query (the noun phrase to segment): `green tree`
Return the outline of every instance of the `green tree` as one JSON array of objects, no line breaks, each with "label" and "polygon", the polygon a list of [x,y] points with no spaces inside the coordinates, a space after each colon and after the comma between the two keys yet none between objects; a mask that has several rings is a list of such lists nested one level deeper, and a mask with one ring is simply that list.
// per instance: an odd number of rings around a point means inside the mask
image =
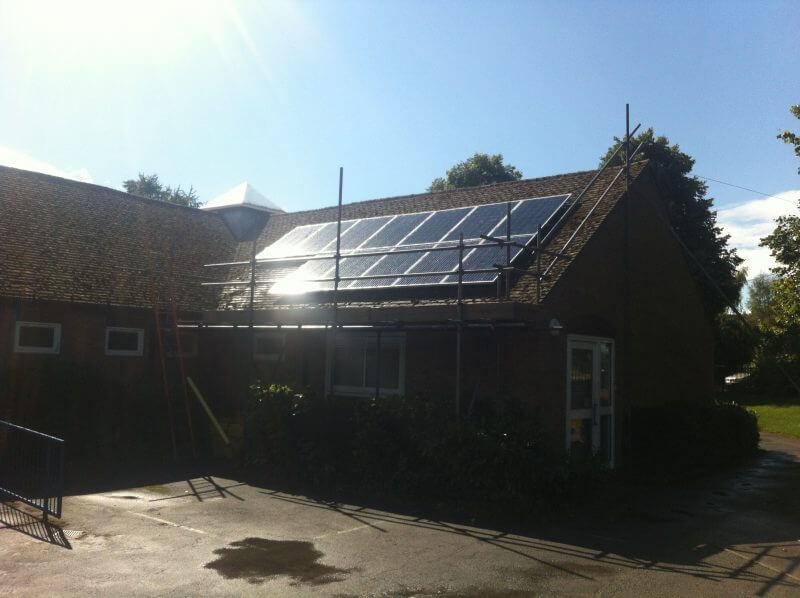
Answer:
[{"label": "green tree", "polygon": [[[654,171],[656,183],[665,202],[671,225],[688,249],[702,266],[702,271],[692,259],[688,260],[689,267],[702,292],[706,313],[715,318],[726,310],[727,304],[716,289],[715,284],[734,305],[738,305],[744,280],[737,273],[737,269],[743,260],[737,256],[736,250],[728,245],[729,235],[724,235],[716,220],[716,213],[712,208],[714,199],[707,197],[707,184],[691,173],[695,160],[681,150],[678,144],[671,145],[666,136],[655,136],[652,128],[631,139],[631,151],[643,144],[634,161],[649,160]],[[615,137],[615,142],[601,159],[602,165],[623,141]],[[624,150],[613,160],[612,165],[624,165]],[[708,281],[703,269],[714,282]]]},{"label": "green tree", "polygon": [[757,276],[752,280],[749,286],[749,295],[747,301],[747,308],[749,321],[755,328],[763,333],[770,331],[774,325],[774,288],[775,277],[765,273]]},{"label": "green tree", "polygon": [[717,318],[716,323],[715,346],[715,379],[721,387],[726,376],[743,371],[753,359],[757,343],[744,321],[732,313],[722,313]]},{"label": "green tree", "polygon": [[800,216],[784,216],[778,218],[773,233],[762,239],[761,245],[769,248],[778,265],[772,270],[776,277],[771,285],[772,326],[773,340],[777,346],[784,360],[796,363],[800,362]]},{"label": "green tree", "polygon": [[140,172],[137,179],[131,179],[123,181],[123,185],[128,193],[139,196],[175,204],[183,206],[196,208],[201,205],[196,192],[191,185],[188,191],[184,191],[180,185],[173,189],[170,185],[165,186],[161,183],[157,174],[146,175]]},{"label": "green tree", "polygon": [[[800,136],[788,130],[786,130],[776,136],[777,138],[782,140],[783,142],[794,146],[794,151],[797,156],[800,157]],[[789,110],[796,118],[800,119],[800,105],[792,105]],[[800,174],[800,167],[798,167],[798,174]]]},{"label": "green tree", "polygon": [[504,164],[502,154],[489,155],[485,153],[475,153],[472,157],[460,162],[448,170],[444,178],[440,177],[434,179],[427,191],[441,191],[459,188],[483,185],[502,182],[520,180],[523,175],[515,166]]}]

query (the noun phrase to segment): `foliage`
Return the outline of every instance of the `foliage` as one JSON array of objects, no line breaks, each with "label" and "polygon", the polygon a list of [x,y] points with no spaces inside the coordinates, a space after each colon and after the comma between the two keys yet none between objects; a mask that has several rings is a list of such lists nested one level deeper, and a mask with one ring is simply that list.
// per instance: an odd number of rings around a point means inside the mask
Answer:
[{"label": "foliage", "polygon": [[[712,210],[713,199],[707,197],[707,184],[691,173],[695,160],[681,150],[679,144],[671,145],[667,137],[654,135],[653,128],[632,138],[632,149],[644,144],[634,160],[649,160],[655,174],[656,182],[666,203],[670,224],[686,246],[725,295],[734,304],[738,304],[743,281],[737,274],[737,268],[742,261],[737,255],[735,249],[728,246],[729,235],[724,235],[716,220],[716,212]],[[701,290],[707,313],[714,318],[727,308],[725,300],[693,260],[687,260],[690,269]],[[602,165],[623,141],[615,137],[615,142],[601,159]],[[624,152],[621,151],[611,163],[618,166],[624,164]]]},{"label": "foliage", "polygon": [[188,191],[184,191],[180,185],[173,189],[170,185],[165,186],[161,183],[157,174],[146,175],[140,172],[137,179],[131,179],[123,181],[123,185],[128,193],[135,195],[188,207],[196,208],[201,205],[196,192],[191,185]]},{"label": "foliage", "polygon": [[659,406],[635,409],[631,417],[631,459],[633,467],[642,472],[663,472],[679,474],[690,474],[727,465],[752,455],[757,451],[759,438],[756,416],[753,412],[735,403],[717,401],[705,403],[673,401]]},{"label": "foliage", "polygon": [[726,376],[743,371],[752,361],[757,343],[746,323],[741,320],[736,314],[724,313],[718,316],[715,331],[715,350],[714,355],[716,364],[715,373],[717,384],[722,387]]},{"label": "foliage", "polygon": [[778,265],[773,269],[774,277],[769,282],[761,280],[754,306],[758,308],[756,319],[761,326],[764,337],[760,351],[758,363],[762,380],[766,377],[768,369],[777,369],[778,364],[796,380],[800,378],[800,216],[784,216],[777,219],[774,232],[761,240],[761,245],[769,248]]},{"label": "foliage", "polygon": [[472,157],[460,162],[448,170],[444,178],[438,177],[432,181],[427,191],[440,191],[503,182],[520,180],[523,176],[521,171],[512,165],[504,164],[502,154],[489,155],[485,153],[475,153]]},{"label": "foliage", "polygon": [[[788,130],[784,130],[783,132],[778,134],[777,138],[790,145],[793,145],[795,154],[800,158],[800,136]],[[800,105],[792,105],[789,110],[796,118],[800,119]],[[798,167],[798,174],[800,174],[800,167]]]},{"label": "foliage", "polygon": [[[594,492],[607,475],[600,461],[569,462],[553,451],[536,418],[523,410],[518,402],[500,398],[485,402],[461,422],[453,421],[451,403],[427,397],[386,397],[377,399],[323,400],[295,393],[289,386],[252,385],[248,412],[245,449],[246,464],[270,476],[329,489],[350,489],[382,496],[440,500],[529,511],[533,506]],[[753,415],[735,405],[679,403],[637,415],[646,425],[636,439],[634,465],[641,471],[680,471],[689,465],[709,469],[753,453],[759,439]]]},{"label": "foliage", "polygon": [[448,403],[422,398],[384,397],[380,399],[322,400],[297,394],[287,387],[256,384],[252,388],[247,420],[245,457],[248,464],[281,476],[328,487],[356,487],[391,496],[401,495],[473,501],[498,501],[504,504],[524,504],[563,492],[571,482],[570,471],[565,462],[550,452],[535,421],[504,402],[467,421],[454,422]]},{"label": "foliage", "polygon": [[771,330],[775,323],[774,304],[774,288],[775,277],[765,273],[756,276],[751,282],[749,289],[749,296],[747,302],[748,317],[752,325],[761,332],[767,332]]}]

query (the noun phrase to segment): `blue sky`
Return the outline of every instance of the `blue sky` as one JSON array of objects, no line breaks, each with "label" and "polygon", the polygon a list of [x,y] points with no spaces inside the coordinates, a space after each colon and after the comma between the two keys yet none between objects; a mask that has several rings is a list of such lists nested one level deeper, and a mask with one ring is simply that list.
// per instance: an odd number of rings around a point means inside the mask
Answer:
[{"label": "blue sky", "polygon": [[793,212],[800,187],[796,157],[774,137],[781,128],[800,128],[787,109],[800,101],[800,3],[794,2],[391,2],[120,2],[95,0],[63,2],[0,2],[0,163],[60,172],[113,187],[140,171],[158,173],[164,182],[195,187],[204,201],[245,180],[289,211],[335,204],[339,165],[345,167],[345,202],[425,190],[431,180],[476,151],[500,152],[528,178],[595,167],[614,135],[624,132],[624,103],[631,103],[633,120],[668,136],[696,159],[695,173],[781,196],[780,200],[755,201],[759,195],[711,182],[720,216],[744,252],[755,243],[753,222],[764,228],[776,214]]}]

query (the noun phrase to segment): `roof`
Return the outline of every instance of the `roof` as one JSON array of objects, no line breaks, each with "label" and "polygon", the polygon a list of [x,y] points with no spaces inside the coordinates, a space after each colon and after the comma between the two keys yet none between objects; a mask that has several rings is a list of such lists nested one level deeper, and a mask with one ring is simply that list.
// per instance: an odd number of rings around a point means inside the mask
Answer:
[{"label": "roof", "polygon": [[247,207],[259,210],[271,212],[284,212],[281,208],[254,188],[247,182],[243,182],[211,200],[202,206],[201,209],[213,211],[231,207]]},{"label": "roof", "polygon": [[[249,288],[243,285],[201,287],[203,281],[249,280],[247,267],[204,268],[204,264],[250,260],[251,243],[236,244],[219,214],[143,198],[113,189],[0,165],[0,273],[0,296],[151,308],[157,298],[163,300],[173,292],[181,309],[193,311],[240,310],[249,307]],[[565,194],[577,198],[598,171],[581,172],[439,192],[391,197],[343,205],[343,220],[426,211]],[[620,168],[609,168],[601,173],[549,241],[549,249],[561,250],[572,237],[564,258],[556,261],[540,288],[543,300],[598,228],[624,192],[625,184]],[[338,300],[341,307],[381,307],[442,305],[455,302],[455,292],[451,287],[403,289],[375,289],[341,292]],[[290,213],[273,213],[255,245],[258,252],[298,225],[336,221],[337,207]],[[327,306],[330,302],[330,292],[287,297],[269,294],[269,284],[256,286],[255,307],[260,310],[279,310]],[[512,286],[511,301],[521,304],[536,302],[536,277],[520,275]],[[472,303],[498,302],[492,286],[471,287],[464,296]],[[259,264],[257,280],[274,279],[292,270],[284,265]],[[634,182],[646,168],[646,161],[631,166],[631,175]],[[239,198],[247,198],[249,189],[239,186]],[[532,273],[535,267],[522,263]]]},{"label": "roof", "polygon": [[[598,171],[592,170],[453,190],[376,199],[342,205],[342,220],[451,208],[571,193],[575,200]],[[565,258],[557,260],[540,290],[543,298],[601,224],[625,190],[625,181],[619,167],[604,170],[549,241],[549,249],[559,249],[578,231],[568,248]],[[400,289],[379,289],[363,291],[342,291],[338,296],[339,305],[358,307],[364,306],[413,305],[418,306],[455,301],[455,292],[450,287],[425,289],[404,287]],[[257,242],[257,251],[261,251],[293,228],[303,225],[335,221],[337,217],[337,207],[273,215]],[[255,309],[272,309],[317,306],[330,301],[329,294],[286,296],[273,295],[268,292],[271,285],[257,285],[255,296]],[[221,288],[219,309],[246,309],[249,305],[249,291],[248,287],[231,285]],[[511,295],[513,301],[532,303],[537,296],[535,276],[520,276],[514,283]],[[261,264],[257,273],[257,280],[275,279],[294,269]],[[226,273],[216,272],[217,280],[244,280],[249,277],[245,271],[232,268]],[[495,292],[482,294],[472,291],[470,301],[496,301]],[[645,170],[646,160],[631,165],[631,177],[635,180]],[[236,259],[243,261],[249,259],[249,249],[241,247]],[[602,200],[584,226],[579,225],[602,196]],[[532,273],[535,269],[532,263],[528,268]]]},{"label": "roof", "polygon": [[236,246],[219,215],[137,196],[100,186],[0,165],[0,273],[0,296],[10,297],[151,308],[156,297],[167,298],[172,290],[181,309],[198,310],[212,305],[213,295],[199,284],[207,274],[202,264],[229,258]]}]

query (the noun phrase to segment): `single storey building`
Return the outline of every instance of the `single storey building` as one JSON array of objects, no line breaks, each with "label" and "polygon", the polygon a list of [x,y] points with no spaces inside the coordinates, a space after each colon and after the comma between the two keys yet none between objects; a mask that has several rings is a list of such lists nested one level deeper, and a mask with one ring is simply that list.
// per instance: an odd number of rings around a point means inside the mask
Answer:
[{"label": "single storey building", "polygon": [[[0,371],[4,377],[0,416],[30,422],[40,418],[50,370],[55,362],[96,369],[100,379],[149,384],[156,395],[190,374],[219,414],[239,414],[250,380],[287,384],[322,397],[356,399],[406,394],[451,403],[454,417],[468,417],[474,405],[503,396],[517,401],[540,420],[553,444],[577,455],[600,454],[610,465],[623,459],[631,408],[670,400],[709,397],[712,390],[713,332],[679,243],[671,236],[664,204],[646,161],[632,163],[627,183],[625,168],[609,168],[477,187],[372,200],[305,212],[285,212],[245,183],[198,210],[148,200],[106,188],[0,166]],[[166,410],[151,401],[153,428],[186,410],[186,398],[173,391]],[[94,404],[114,410],[116,400],[99,389]]]}]

